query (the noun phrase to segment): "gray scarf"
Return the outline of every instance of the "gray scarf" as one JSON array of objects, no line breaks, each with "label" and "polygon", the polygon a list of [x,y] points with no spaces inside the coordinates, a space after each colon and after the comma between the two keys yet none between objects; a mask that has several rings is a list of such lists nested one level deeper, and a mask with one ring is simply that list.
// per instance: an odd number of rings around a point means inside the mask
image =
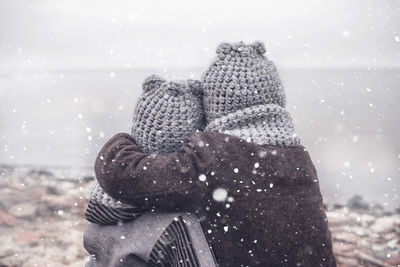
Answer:
[{"label": "gray scarf", "polygon": [[217,132],[235,136],[250,142],[260,145],[266,145],[288,147],[296,146],[300,144],[300,139],[295,133],[292,119],[288,111],[279,105],[271,104],[263,104],[261,105],[251,106],[212,120],[207,126],[205,130],[212,132]]}]

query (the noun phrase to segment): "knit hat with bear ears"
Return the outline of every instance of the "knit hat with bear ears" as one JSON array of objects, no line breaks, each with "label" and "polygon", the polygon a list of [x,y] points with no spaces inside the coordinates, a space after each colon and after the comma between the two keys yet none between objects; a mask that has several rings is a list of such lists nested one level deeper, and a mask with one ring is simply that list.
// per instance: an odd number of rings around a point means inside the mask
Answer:
[{"label": "knit hat with bear ears", "polygon": [[266,58],[264,54],[266,51],[264,44],[258,41],[248,45],[242,42],[234,43],[223,43],[219,45],[216,51],[218,56],[203,76],[204,92],[204,101],[203,101],[207,122],[217,118],[247,107],[262,104],[276,104],[285,108],[285,93],[277,69],[272,61]]},{"label": "knit hat with bear ears", "polygon": [[299,139],[294,132],[294,127],[290,115],[285,109],[286,102],[284,89],[279,76],[276,66],[264,55],[266,51],[263,43],[258,41],[251,44],[246,44],[242,42],[234,43],[221,43],[217,49],[217,57],[203,76],[203,103],[207,125],[206,130],[218,132],[237,136],[248,141],[262,145],[294,146],[299,144]]},{"label": "knit hat with bear ears", "polygon": [[177,151],[192,131],[204,128],[204,119],[201,101],[202,87],[200,81],[196,80],[167,81],[161,77],[156,75],[150,75],[143,83],[143,93],[140,97],[137,102],[133,119],[133,124],[131,134],[134,139],[144,152],[160,154],[162,155]]}]

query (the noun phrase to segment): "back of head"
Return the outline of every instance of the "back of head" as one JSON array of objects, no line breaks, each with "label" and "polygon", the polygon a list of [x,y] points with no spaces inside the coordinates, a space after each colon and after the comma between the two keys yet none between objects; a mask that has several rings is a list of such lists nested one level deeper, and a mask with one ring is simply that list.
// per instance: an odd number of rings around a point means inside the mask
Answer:
[{"label": "back of head", "polygon": [[242,42],[234,43],[221,43],[217,49],[217,57],[203,76],[203,105],[207,122],[206,131],[212,131],[236,136],[248,141],[261,145],[268,145],[288,147],[297,145],[301,142],[294,130],[294,125],[289,112],[285,109],[286,101],[284,89],[276,67],[273,62],[264,55],[266,51],[263,43],[257,41],[251,44],[246,44]]},{"label": "back of head", "polygon": [[278,73],[275,65],[264,55],[266,51],[263,42],[255,42],[252,44],[246,44],[242,42],[236,43],[223,43],[219,45],[216,51],[218,56],[203,76],[203,83],[204,91],[203,102],[207,123],[215,119],[248,107],[264,104],[275,104],[285,108],[285,93]]},{"label": "back of head", "polygon": [[204,119],[201,101],[201,96],[202,90],[200,81],[193,80],[173,81],[168,81],[156,75],[151,75],[143,83],[143,92],[136,104],[131,135],[144,152],[160,154],[167,154],[178,150],[189,134],[193,131],[204,127]]}]

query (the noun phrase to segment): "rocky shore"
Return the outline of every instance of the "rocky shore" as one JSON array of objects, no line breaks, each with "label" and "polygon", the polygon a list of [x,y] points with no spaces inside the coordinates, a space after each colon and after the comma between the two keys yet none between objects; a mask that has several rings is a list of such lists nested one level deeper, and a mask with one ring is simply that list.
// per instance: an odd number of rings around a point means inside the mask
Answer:
[{"label": "rocky shore", "polygon": [[338,266],[400,266],[400,214],[383,213],[378,215],[364,210],[356,210],[346,207],[342,207],[337,209],[328,210],[327,215],[333,242],[333,246],[337,261]]},{"label": "rocky shore", "polygon": [[85,259],[88,255],[83,248],[82,243],[83,231],[85,227],[84,212],[87,201],[86,197],[88,188],[93,178],[89,176],[80,176],[83,178],[75,178],[82,174],[78,171],[69,171],[61,170],[57,173],[52,171],[31,169],[26,167],[17,168],[2,165],[0,169],[0,266],[14,267],[25,266],[84,266]]},{"label": "rocky shore", "polygon": [[[87,202],[88,188],[94,179],[90,172],[80,170],[62,169],[39,169],[31,167],[19,167],[0,165],[0,267],[52,266],[56,267],[69,266],[83,266],[88,256],[82,245],[83,231],[85,227],[84,212]],[[339,266],[400,266],[400,214],[386,212],[382,209],[366,206],[360,197],[355,197],[344,207],[340,206],[328,207],[327,214],[334,244],[334,249]]]}]

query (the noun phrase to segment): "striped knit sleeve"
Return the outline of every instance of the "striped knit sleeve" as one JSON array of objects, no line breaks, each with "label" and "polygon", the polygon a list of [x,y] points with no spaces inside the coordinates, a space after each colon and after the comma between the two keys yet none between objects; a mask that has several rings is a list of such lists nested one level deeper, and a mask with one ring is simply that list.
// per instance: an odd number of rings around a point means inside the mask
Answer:
[{"label": "striped knit sleeve", "polygon": [[104,205],[95,201],[91,199],[88,204],[85,214],[85,218],[90,222],[98,224],[106,225],[110,225],[117,224],[120,222],[126,222],[131,221],[137,218],[146,211],[135,208],[116,208]]},{"label": "striped knit sleeve", "polygon": [[150,255],[149,261],[155,266],[165,267],[169,266],[190,267],[200,267],[199,261],[196,254],[195,249],[192,245],[192,242],[185,223],[182,217],[179,216],[169,225],[160,237],[154,247]]}]

